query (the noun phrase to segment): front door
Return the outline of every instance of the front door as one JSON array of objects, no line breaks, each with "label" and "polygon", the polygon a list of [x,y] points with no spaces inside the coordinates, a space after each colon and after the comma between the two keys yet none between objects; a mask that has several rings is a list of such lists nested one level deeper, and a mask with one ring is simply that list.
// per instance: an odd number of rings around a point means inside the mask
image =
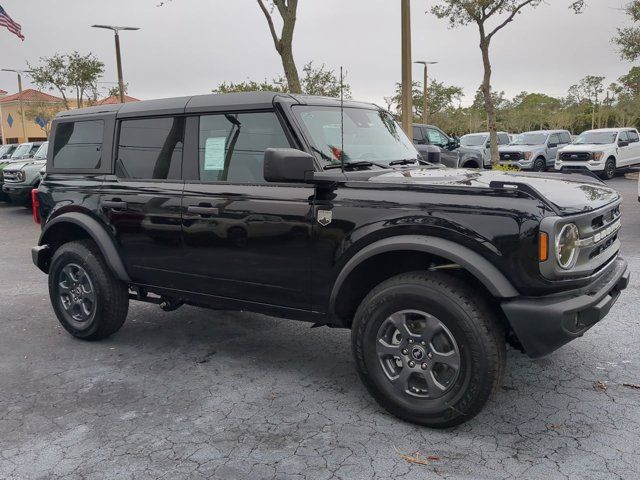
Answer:
[{"label": "front door", "polygon": [[184,186],[181,176],[184,130],[185,119],[181,117],[163,117],[125,120],[120,122],[114,175],[108,175],[100,191],[100,211],[114,232],[128,273],[135,283],[174,288],[181,263],[181,199]]},{"label": "front door", "polygon": [[266,148],[287,148],[291,145],[275,112],[231,112],[224,114],[204,115],[194,122],[189,122],[189,128],[197,129],[199,150],[194,159],[198,163],[190,179],[186,180],[183,202],[182,229],[184,246],[183,273],[191,291],[224,299],[240,300],[265,305],[273,305],[302,310],[310,310],[311,240],[313,187],[305,184],[273,184],[265,182],[263,174],[263,155]]}]

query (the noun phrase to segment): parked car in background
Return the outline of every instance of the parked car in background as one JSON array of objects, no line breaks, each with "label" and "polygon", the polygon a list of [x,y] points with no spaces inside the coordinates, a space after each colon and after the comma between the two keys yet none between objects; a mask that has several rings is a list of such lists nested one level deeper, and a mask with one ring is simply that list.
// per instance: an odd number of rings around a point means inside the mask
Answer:
[{"label": "parked car in background", "polygon": [[4,145],[0,145],[0,160],[6,160],[10,158],[14,151],[18,148],[19,144],[8,144]]},{"label": "parked car in background", "polygon": [[13,163],[23,161],[21,160],[32,158],[40,147],[45,142],[27,142],[20,144],[14,149],[10,157],[1,162],[0,163],[0,201],[10,201],[10,197],[3,191],[4,179],[4,169]]},{"label": "parked car in background", "polygon": [[574,143],[559,150],[555,164],[555,170],[589,170],[597,173],[605,179],[612,179],[618,167],[626,167],[640,163],[640,138],[636,128],[615,128],[613,129],[599,129],[586,131],[577,138]]},{"label": "parked car in background", "polygon": [[459,143],[456,139],[449,136],[436,126],[431,125],[413,124],[413,141],[416,148],[425,160],[434,163],[440,163],[445,166],[453,168],[457,168],[457,152],[454,151],[459,147]]},{"label": "parked car in background", "polygon": [[[473,133],[465,135],[460,138],[460,146],[457,150],[458,156],[457,166],[460,168],[491,168],[491,159],[489,133],[484,131],[483,133]],[[498,142],[499,146],[504,146],[509,145],[510,141],[509,133],[504,132],[498,132]]]},{"label": "parked car in background", "polygon": [[554,167],[558,149],[571,144],[571,137],[570,132],[563,130],[540,130],[521,133],[510,145],[499,148],[501,165],[510,165],[525,170],[543,171]]},{"label": "parked car in background", "polygon": [[31,204],[31,191],[39,185],[41,179],[40,172],[43,167],[46,167],[46,162],[48,147],[48,141],[41,144],[32,159],[26,161],[14,162],[7,165],[3,171],[4,183],[2,186],[2,192],[9,197],[12,203],[29,207]]}]

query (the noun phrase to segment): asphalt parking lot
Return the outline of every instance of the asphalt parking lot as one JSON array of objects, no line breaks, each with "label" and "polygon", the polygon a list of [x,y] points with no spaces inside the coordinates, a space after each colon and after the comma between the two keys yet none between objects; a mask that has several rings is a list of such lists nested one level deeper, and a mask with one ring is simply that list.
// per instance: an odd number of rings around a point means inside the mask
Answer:
[{"label": "asphalt parking lot", "polygon": [[[30,249],[39,234],[28,210],[0,203],[0,479],[210,478],[231,479],[388,479],[479,479],[640,479],[640,390],[622,384],[640,384],[640,210],[636,181],[620,176],[608,183],[624,194],[623,250],[633,272],[632,282],[607,319],[583,337],[546,358],[533,361],[510,349],[505,386],[496,399],[474,420],[453,430],[435,431],[401,422],[379,408],[358,380],[351,355],[348,331],[309,328],[308,324],[236,312],[216,312],[187,307],[168,314],[154,306],[132,303],[125,328],[107,341],[88,343],[72,339],[58,324],[48,301],[46,277],[31,264]],[[422,463],[407,460],[411,455]]]}]

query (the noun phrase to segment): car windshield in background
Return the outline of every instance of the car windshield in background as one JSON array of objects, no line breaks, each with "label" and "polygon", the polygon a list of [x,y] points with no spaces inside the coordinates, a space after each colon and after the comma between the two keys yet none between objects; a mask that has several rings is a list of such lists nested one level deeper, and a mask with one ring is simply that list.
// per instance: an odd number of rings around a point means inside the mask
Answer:
[{"label": "car windshield in background", "polygon": [[585,132],[578,137],[573,144],[581,145],[588,144],[614,144],[617,134],[616,132]]},{"label": "car windshield in background", "polygon": [[487,135],[465,135],[461,137],[460,142],[461,146],[480,146],[484,145],[487,139]]},{"label": "car windshield in background", "polygon": [[15,151],[11,157],[13,159],[19,159],[24,156],[28,154],[30,149],[31,149],[31,144],[21,144]]},{"label": "car windshield in background", "polygon": [[522,134],[517,136],[512,145],[541,145],[545,143],[548,137],[548,134],[541,134],[533,133],[531,134]]},{"label": "car windshield in background", "polygon": [[34,159],[39,160],[45,160],[47,156],[48,148],[48,142],[42,144],[37,151],[34,156]]},{"label": "car windshield in background", "polygon": [[4,156],[8,151],[10,147],[6,145],[2,146],[0,146],[0,157]]},{"label": "car windshield in background", "polygon": [[[336,107],[314,106],[294,106],[293,111],[300,120],[308,136],[314,151],[325,161],[336,164],[340,163],[341,159],[347,162],[369,161],[377,163],[388,163],[401,160],[417,160],[418,152],[391,115],[383,111],[359,108],[344,108],[344,132],[341,134],[341,109]],[[342,156],[342,147],[344,143],[344,156]]]}]

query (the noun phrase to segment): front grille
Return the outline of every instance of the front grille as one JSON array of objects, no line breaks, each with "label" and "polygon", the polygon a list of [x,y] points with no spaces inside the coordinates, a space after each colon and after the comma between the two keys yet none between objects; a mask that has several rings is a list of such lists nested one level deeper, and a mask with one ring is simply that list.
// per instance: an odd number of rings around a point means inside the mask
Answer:
[{"label": "front grille", "polygon": [[505,161],[515,161],[523,159],[523,153],[521,152],[500,152],[500,160]]},{"label": "front grille", "polygon": [[7,183],[19,183],[19,181],[17,177],[18,172],[14,171],[6,171],[5,169],[4,174],[4,182]]},{"label": "front grille", "polygon": [[592,159],[592,154],[588,152],[562,152],[560,155],[560,159],[564,161],[587,161]]}]

